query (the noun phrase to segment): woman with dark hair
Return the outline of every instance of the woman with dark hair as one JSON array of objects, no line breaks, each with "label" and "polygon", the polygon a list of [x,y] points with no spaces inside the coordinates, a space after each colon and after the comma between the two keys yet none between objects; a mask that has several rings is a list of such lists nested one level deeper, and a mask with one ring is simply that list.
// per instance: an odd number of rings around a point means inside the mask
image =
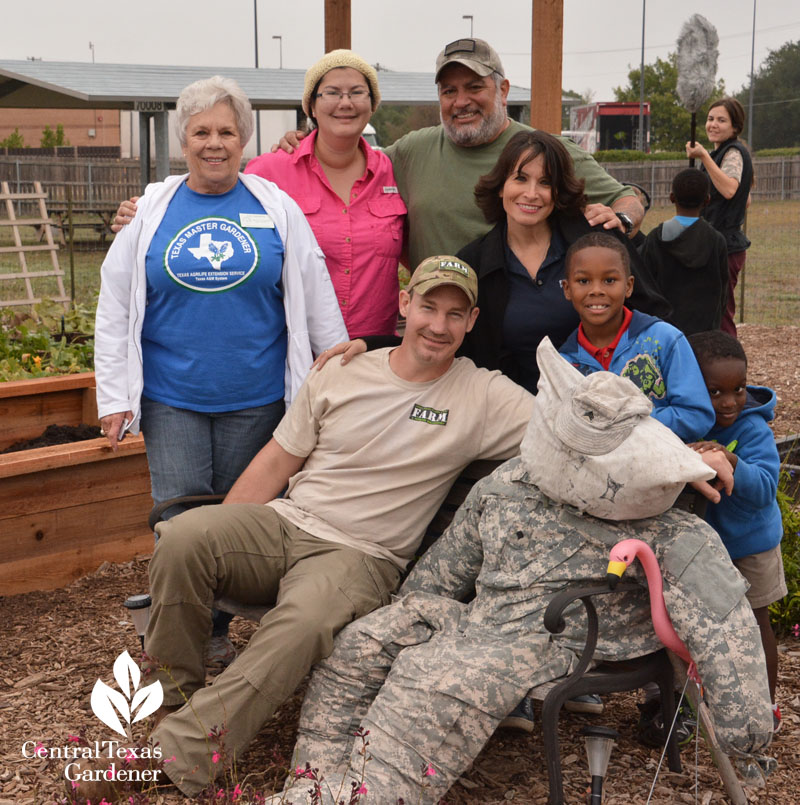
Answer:
[{"label": "woman with dark hair", "polygon": [[[480,179],[475,190],[476,202],[493,229],[460,250],[457,254],[475,269],[479,278],[478,306],[481,312],[472,331],[467,334],[461,353],[488,369],[498,369],[535,394],[538,378],[536,349],[544,336],[548,335],[557,349],[579,324],[578,315],[561,290],[566,252],[571,243],[594,229],[584,217],[586,201],[581,180],[577,179],[567,150],[557,138],[539,130],[519,132],[509,141],[491,172]],[[631,306],[662,317],[669,313],[669,306],[657,291],[629,240],[612,229],[628,251],[636,280]]]},{"label": "woman with dark hair", "polygon": [[743,130],[745,119],[744,109],[739,101],[730,97],[724,97],[711,104],[706,122],[706,132],[710,142],[716,146],[710,154],[701,143],[686,144],[687,156],[701,160],[701,169],[707,173],[712,185],[710,202],[701,213],[725,238],[728,251],[729,276],[727,302],[721,325],[722,330],[736,337],[734,291],[739,275],[745,264],[746,252],[750,242],[741,230],[754,177],[752,161],[747,146],[738,139]]}]

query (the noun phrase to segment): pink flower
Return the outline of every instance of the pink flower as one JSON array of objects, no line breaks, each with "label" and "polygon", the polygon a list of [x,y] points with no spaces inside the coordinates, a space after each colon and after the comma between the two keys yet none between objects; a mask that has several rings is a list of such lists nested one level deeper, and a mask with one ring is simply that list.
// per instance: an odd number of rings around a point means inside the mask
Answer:
[{"label": "pink flower", "polygon": [[126,763],[129,763],[136,758],[135,752],[131,748],[127,748],[126,755],[124,759]]},{"label": "pink flower", "polygon": [[214,752],[212,756],[212,762],[216,764],[217,763],[218,763],[221,757],[220,753],[218,752]]},{"label": "pink flower", "polygon": [[35,745],[34,754],[38,757],[46,757],[46,749],[41,741]]},{"label": "pink flower", "polygon": [[232,793],[232,797],[235,801],[237,799],[241,796],[242,792],[242,791],[238,783],[237,783]]},{"label": "pink flower", "polygon": [[225,794],[224,790],[223,789],[219,789],[216,795],[216,798],[224,798]]},{"label": "pink flower", "polygon": [[167,763],[172,762],[176,760],[176,756],[174,754],[173,756],[169,758],[164,760],[163,763]]},{"label": "pink flower", "polygon": [[434,767],[430,764],[428,764],[424,771],[424,776],[434,776],[436,775],[436,771]]},{"label": "pink flower", "polygon": [[80,737],[75,735],[68,735],[68,736],[67,740],[71,742],[78,743],[80,742]]},{"label": "pink flower", "polygon": [[367,787],[363,784],[356,790],[355,794],[367,794],[368,792]]},{"label": "pink flower", "polygon": [[77,782],[73,781],[72,780],[71,785],[74,791],[78,789],[79,785]]}]

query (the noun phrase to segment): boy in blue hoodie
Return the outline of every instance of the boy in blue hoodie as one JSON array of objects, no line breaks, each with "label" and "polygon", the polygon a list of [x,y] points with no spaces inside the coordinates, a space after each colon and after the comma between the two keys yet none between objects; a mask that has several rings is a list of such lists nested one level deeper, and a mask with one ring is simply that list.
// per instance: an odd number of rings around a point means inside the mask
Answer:
[{"label": "boy in blue hoodie", "polygon": [[629,378],[654,404],[653,416],[687,443],[702,438],[713,425],[715,417],[697,361],[685,337],[677,328],[658,318],[625,308],[625,300],[631,295],[634,279],[631,274],[628,254],[624,246],[608,234],[593,232],[578,239],[569,249],[566,256],[565,278],[562,285],[566,298],[571,301],[581,319],[578,329],[572,333],[560,350],[561,354],[585,375],[604,370]]},{"label": "boy in blue hoodie", "polygon": [[700,452],[711,450],[723,451],[734,471],[734,487],[731,496],[723,496],[719,504],[708,504],[706,520],[718,532],[734,563],[750,584],[747,596],[760,629],[766,660],[775,732],[780,728],[781,714],[775,701],[778,661],[776,640],[770,623],[768,606],[787,594],[780,548],[783,531],[782,518],[776,499],[780,462],[773,434],[767,423],[773,419],[776,399],[775,391],[767,387],[746,385],[747,360],[745,352],[737,339],[720,330],[693,334],[689,339],[700,366],[716,416],[716,422],[703,441],[690,445]]}]

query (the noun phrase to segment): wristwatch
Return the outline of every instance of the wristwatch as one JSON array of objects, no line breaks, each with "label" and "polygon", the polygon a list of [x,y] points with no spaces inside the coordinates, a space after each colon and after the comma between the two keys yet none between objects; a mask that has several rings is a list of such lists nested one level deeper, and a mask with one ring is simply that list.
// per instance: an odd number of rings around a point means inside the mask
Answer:
[{"label": "wristwatch", "polygon": [[616,212],[615,214],[622,223],[624,229],[625,235],[630,235],[633,230],[634,226],[632,219],[625,213],[621,212]]}]

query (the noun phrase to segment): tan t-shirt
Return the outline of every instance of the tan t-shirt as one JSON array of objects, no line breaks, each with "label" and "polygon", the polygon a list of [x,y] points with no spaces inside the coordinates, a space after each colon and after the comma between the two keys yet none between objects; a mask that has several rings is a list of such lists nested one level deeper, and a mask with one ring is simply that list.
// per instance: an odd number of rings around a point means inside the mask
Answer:
[{"label": "tan t-shirt", "polygon": [[476,368],[470,359],[457,358],[445,374],[434,381],[415,383],[402,380],[389,367],[389,348],[360,355],[345,367],[331,360],[320,373],[312,370],[273,436],[292,455],[308,457],[302,470],[291,478],[286,497],[268,503],[291,523],[320,538],[348,545],[374,556],[390,559],[402,567],[412,558],[426,528],[460,471],[474,459],[504,459],[516,455],[532,411],[533,396],[500,373]]}]

